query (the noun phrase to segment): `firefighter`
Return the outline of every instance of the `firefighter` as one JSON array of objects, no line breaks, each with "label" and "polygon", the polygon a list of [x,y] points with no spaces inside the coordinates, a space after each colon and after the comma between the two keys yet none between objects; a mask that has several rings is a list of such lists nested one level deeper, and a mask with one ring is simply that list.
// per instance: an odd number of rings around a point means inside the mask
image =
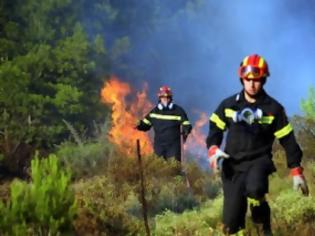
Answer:
[{"label": "firefighter", "polygon": [[[301,165],[302,152],[296,141],[291,124],[289,123],[283,106],[273,98],[269,96],[263,88],[269,74],[267,62],[261,56],[254,54],[244,58],[239,67],[238,74],[243,87],[242,91],[234,95],[223,100],[216,110],[210,117],[210,124],[209,133],[206,140],[210,167],[216,171],[221,171],[221,175],[223,186],[224,197],[223,216],[224,230],[226,234],[243,235],[245,224],[245,216],[248,205],[251,210],[252,221],[264,232],[264,235],[272,235],[270,216],[270,208],[266,200],[265,195],[268,191],[268,176],[276,170],[272,160],[272,146],[275,138],[278,139],[285,150],[287,159],[287,165],[293,178],[293,185],[295,189],[301,188],[302,192],[308,196],[308,188]],[[222,143],[224,131],[227,131],[226,141],[224,151],[219,148]]]},{"label": "firefighter", "polygon": [[181,161],[181,136],[182,134],[185,141],[191,131],[192,127],[184,110],[179,106],[173,103],[173,95],[170,87],[166,86],[162,86],[158,92],[158,102],[157,106],[153,108],[153,110],[146,115],[144,119],[140,120],[140,121],[136,128],[142,131],[148,131],[152,126],[155,134],[154,137],[154,151],[157,155],[167,159],[171,157],[175,157],[177,161]]}]

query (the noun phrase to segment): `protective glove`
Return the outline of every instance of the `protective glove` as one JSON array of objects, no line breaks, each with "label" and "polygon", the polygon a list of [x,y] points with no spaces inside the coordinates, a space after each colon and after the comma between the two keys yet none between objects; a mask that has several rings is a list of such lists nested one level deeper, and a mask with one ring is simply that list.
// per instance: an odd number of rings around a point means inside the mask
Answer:
[{"label": "protective glove", "polygon": [[229,155],[221,150],[218,146],[214,145],[213,145],[209,148],[208,153],[208,160],[210,164],[210,168],[215,171],[222,170],[222,166],[223,160],[229,158]]},{"label": "protective glove", "polygon": [[293,186],[294,190],[299,190],[297,189],[301,188],[303,195],[308,196],[309,192],[309,191],[305,178],[303,174],[303,168],[301,167],[294,167],[296,168],[292,168],[290,172],[291,172],[291,176],[293,177]]}]

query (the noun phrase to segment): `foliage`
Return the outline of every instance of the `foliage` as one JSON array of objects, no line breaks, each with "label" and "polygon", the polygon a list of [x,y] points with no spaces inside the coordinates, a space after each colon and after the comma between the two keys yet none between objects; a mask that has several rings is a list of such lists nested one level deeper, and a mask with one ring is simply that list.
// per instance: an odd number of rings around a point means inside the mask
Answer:
[{"label": "foliage", "polygon": [[[206,188],[205,186],[208,182],[209,176],[207,173],[203,173],[192,164],[188,166],[187,177],[190,179],[191,189],[187,189],[185,176],[182,173],[181,167],[177,161],[173,160],[166,161],[155,156],[149,156],[142,159],[144,172],[146,193],[149,207],[149,213],[152,215],[158,214],[166,209],[172,210],[176,212],[181,212],[186,209],[196,206],[207,198],[206,192],[210,187]],[[138,185],[139,181],[139,168],[136,160],[122,156],[120,157],[116,157],[110,160],[108,172],[110,177],[115,183],[118,189],[127,182],[128,183],[135,186],[137,192],[141,192]],[[216,183],[211,183],[213,196],[217,196],[219,189]]]},{"label": "foliage", "polygon": [[219,234],[219,231],[215,229],[218,228],[221,220],[222,214],[221,216],[223,200],[222,196],[220,196],[214,200],[210,200],[204,204],[198,209],[187,211],[181,214],[177,214],[171,211],[167,211],[162,214],[155,217],[155,235],[214,235]]},{"label": "foliage", "polygon": [[[75,223],[76,232],[82,235],[88,234],[101,235],[103,233],[111,235],[145,234],[142,217],[142,205],[140,199],[140,193],[139,168],[137,159],[115,152],[108,156],[107,164],[102,166],[103,170],[100,174],[94,176],[87,179],[83,177],[75,186],[79,209],[79,213]],[[182,212],[193,207],[197,207],[206,199],[203,184],[208,182],[204,180],[210,178],[207,173],[202,174],[200,170],[196,166],[188,165],[188,175],[190,178],[192,189],[187,189],[185,177],[182,175],[181,168],[175,160],[166,161],[155,156],[149,156],[142,159],[145,182],[145,195],[148,207],[148,214],[151,220],[156,214],[161,214],[165,211]],[[212,192],[215,196],[219,193],[213,193],[219,188],[214,185],[214,189]]]},{"label": "foliage", "polygon": [[[1,191],[0,212],[2,216],[0,222],[1,234],[16,235],[38,234],[45,235],[66,231],[72,224],[75,208],[73,193],[69,186],[71,180],[80,181],[74,183],[79,212],[74,222],[75,233],[79,235],[103,235],[107,234],[124,235],[144,234],[140,199],[139,168],[135,158],[122,155],[104,138],[94,140],[86,139],[94,136],[94,123],[103,123],[107,111],[99,101],[99,91],[108,74],[115,72],[129,78],[145,79],[152,76],[152,65],[166,75],[170,66],[179,65],[178,57],[186,58],[187,54],[170,56],[156,45],[162,44],[176,52],[182,45],[183,27],[172,27],[175,32],[169,32],[167,25],[175,25],[179,21],[184,26],[196,16],[196,9],[202,7],[202,0],[143,1],[99,0],[26,0],[11,0],[0,2],[0,161],[14,170],[25,168],[26,158],[31,157],[35,147],[56,152],[60,162],[52,155],[45,161],[34,160],[31,169],[31,183],[16,180],[11,186],[11,197],[5,187]],[[187,190],[185,177],[176,161],[165,161],[154,156],[143,157],[146,196],[151,226],[157,235],[196,235],[219,234],[222,201],[220,179],[200,170],[198,166],[190,163],[187,167],[187,175],[192,187]],[[278,171],[271,179],[269,198],[272,205],[274,224],[278,235],[299,234],[312,235],[314,208],[311,198],[303,198],[289,190],[291,186],[283,150],[276,145],[274,156]],[[300,103],[306,117],[294,117],[292,121],[297,138],[304,152],[303,166],[309,183],[314,183],[315,137],[314,123],[315,117],[315,88],[310,88],[308,97]],[[173,41],[164,36],[170,33],[178,37]],[[305,224],[309,231],[300,230]],[[69,141],[72,133],[75,144]],[[156,39],[155,32],[162,36]],[[204,11],[200,14],[210,14]]]},{"label": "foliage", "polygon": [[287,235],[288,232],[291,232],[291,235],[310,235],[314,234],[315,230],[314,224],[315,214],[315,203],[314,198],[310,196],[306,197],[302,196],[301,193],[291,190],[281,191],[279,194],[271,203],[272,212],[275,223],[275,227],[279,233],[282,232],[282,235]]},{"label": "foliage", "polygon": [[308,96],[307,98],[302,100],[301,105],[302,110],[303,110],[307,117],[312,118],[314,121],[315,119],[315,89],[314,87],[310,87],[309,89]]},{"label": "foliage", "polygon": [[0,224],[1,234],[16,235],[56,235],[60,232],[71,229],[72,221],[74,218],[76,210],[76,205],[74,197],[74,193],[69,186],[70,182],[71,174],[68,170],[62,170],[58,162],[57,157],[53,155],[49,155],[48,159],[40,160],[37,155],[32,162],[31,175],[32,181],[29,183],[18,180],[14,181],[11,185],[11,198],[5,203],[1,202],[0,207],[1,216]]},{"label": "foliage", "polygon": [[[0,49],[2,56],[0,62],[0,102],[1,106],[0,119],[1,143],[5,143],[0,151],[6,155],[13,151],[15,145],[23,142],[47,149],[66,138],[69,132],[66,126],[62,123],[62,119],[68,121],[81,132],[86,128],[92,127],[92,120],[101,121],[105,111],[99,101],[99,90],[104,78],[94,75],[98,60],[100,56],[107,58],[106,52],[100,36],[95,37],[95,42],[89,40],[80,20],[79,6],[76,1],[64,0],[43,1],[39,2],[34,0],[24,1],[13,0],[10,4],[6,2],[1,4],[0,9],[3,13],[0,24],[4,30],[0,36]],[[83,0],[78,3],[83,5]]]},{"label": "foliage", "polygon": [[297,140],[301,147],[303,151],[303,153],[304,159],[309,160],[315,160],[315,148],[314,144],[315,140],[315,119],[314,119],[307,117],[298,116],[294,116],[291,120],[292,124],[294,125],[294,129]]},{"label": "foliage", "polygon": [[123,185],[119,190],[120,194],[117,193],[117,188],[114,183],[104,176],[96,176],[85,181],[81,181],[75,185],[75,186],[79,209],[79,214],[75,221],[75,226],[76,232],[80,235],[92,234],[95,235],[134,235],[137,233],[143,232],[141,219],[140,219],[132,214],[139,214],[140,208],[140,204],[134,194],[132,187],[127,184]]},{"label": "foliage", "polygon": [[123,1],[77,0],[44,0],[39,2],[35,0],[13,0],[0,2],[0,26],[2,30],[0,35],[0,156],[6,160],[17,154],[16,147],[22,144],[50,151],[69,137],[70,131],[67,124],[71,124],[79,133],[84,133],[89,137],[93,136],[93,122],[102,123],[108,110],[100,103],[99,92],[104,81],[112,73],[120,74],[131,79],[137,76],[140,80],[152,75],[152,71],[144,77],[138,77],[146,65],[135,66],[138,62],[133,57],[138,54],[148,62],[147,58],[155,58],[160,49],[151,46],[152,29],[157,30],[162,34],[164,26],[169,24],[169,20],[181,19],[183,9],[192,14],[201,1],[193,0],[153,1],[147,3],[135,1]]},{"label": "foliage", "polygon": [[109,157],[113,155],[114,151],[111,145],[104,138],[104,143],[101,139],[94,142],[88,142],[81,146],[75,144],[70,142],[65,142],[60,145],[56,153],[60,160],[63,165],[70,168],[73,174],[73,178],[78,179],[84,177],[95,176],[93,175],[101,174],[104,168],[108,163]]}]

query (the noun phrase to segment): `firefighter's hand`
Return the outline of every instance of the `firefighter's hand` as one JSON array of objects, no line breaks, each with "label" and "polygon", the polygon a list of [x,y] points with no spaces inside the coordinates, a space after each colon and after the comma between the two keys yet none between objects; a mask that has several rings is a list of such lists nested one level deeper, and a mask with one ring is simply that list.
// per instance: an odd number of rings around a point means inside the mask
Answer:
[{"label": "firefighter's hand", "polygon": [[303,168],[301,167],[296,167],[291,169],[291,174],[293,178],[293,188],[296,190],[301,189],[303,195],[308,196],[309,194],[309,190],[307,185],[306,180],[303,174]]},{"label": "firefighter's hand", "polygon": [[141,122],[139,119],[133,126],[133,129],[139,130],[139,125],[140,127]]},{"label": "firefighter's hand", "polygon": [[212,170],[217,171],[222,169],[222,166],[223,160],[229,158],[229,155],[221,150],[218,146],[214,145],[213,145],[209,148],[208,153],[208,157],[209,165]]},{"label": "firefighter's hand", "polygon": [[188,130],[183,130],[181,134],[183,138],[183,142],[185,143],[189,134],[190,133],[186,131]]}]

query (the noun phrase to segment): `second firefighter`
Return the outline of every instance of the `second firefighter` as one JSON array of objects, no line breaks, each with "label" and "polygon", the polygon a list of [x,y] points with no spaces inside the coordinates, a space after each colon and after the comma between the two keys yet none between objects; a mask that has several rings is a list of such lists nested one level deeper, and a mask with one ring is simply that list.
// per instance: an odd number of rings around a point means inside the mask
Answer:
[{"label": "second firefighter", "polygon": [[137,125],[137,129],[143,131],[148,131],[152,126],[154,130],[154,150],[155,154],[162,157],[166,159],[173,157],[175,157],[177,161],[181,161],[181,134],[185,140],[191,131],[192,127],[190,123],[186,113],[183,108],[178,105],[173,103],[173,95],[171,89],[167,86],[163,86],[159,89],[158,96],[158,104],[146,115],[144,119],[140,120],[139,124]]}]

